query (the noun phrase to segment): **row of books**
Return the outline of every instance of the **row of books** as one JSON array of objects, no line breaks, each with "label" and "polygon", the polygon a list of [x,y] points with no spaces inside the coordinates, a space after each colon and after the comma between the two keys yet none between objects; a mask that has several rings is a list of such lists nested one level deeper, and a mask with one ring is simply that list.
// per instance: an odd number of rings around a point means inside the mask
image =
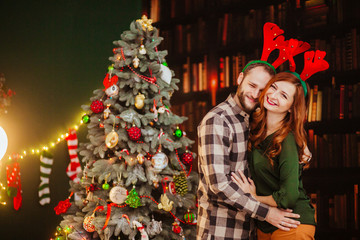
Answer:
[{"label": "row of books", "polygon": [[[237,79],[240,73],[247,63],[252,60],[259,58],[259,49],[255,49],[253,53],[244,55],[246,54],[239,53],[232,56],[228,56],[220,57],[217,63],[216,75],[216,79],[218,79],[216,88],[225,88],[235,86],[237,86]],[[210,78],[208,72],[208,59],[207,55],[203,55],[202,61],[192,62],[190,57],[186,57],[186,63],[183,64],[180,72],[178,76],[182,76],[182,87],[183,93],[195,92],[200,91],[205,91],[209,90],[210,86]],[[284,66],[280,66],[278,71],[284,71]],[[174,70],[176,74],[178,72]]]},{"label": "row of books", "polygon": [[215,21],[200,17],[192,23],[178,24],[172,29],[161,29],[160,34],[165,39],[162,44],[163,49],[168,49],[171,54],[182,54],[195,52],[201,52],[202,50],[219,46],[225,47],[230,46],[235,46],[242,42],[246,41],[248,42],[253,40],[262,38],[262,31],[258,31],[255,29],[262,29],[264,22],[268,21],[275,22],[282,27],[285,17],[285,8],[284,3],[276,6],[272,5],[264,9],[250,10],[248,14],[244,14],[226,13]]},{"label": "row of books", "polygon": [[[330,196],[326,199],[321,200],[320,194],[316,193],[310,193],[311,202],[315,209],[315,214],[318,225],[324,227],[334,229],[348,229],[348,224],[347,207],[356,207],[354,206],[347,206],[349,205],[347,201],[348,196],[345,194],[338,194]],[[327,211],[326,218],[323,216],[319,216],[318,213],[319,209],[323,206],[320,205],[325,205]],[[354,220],[355,222],[355,216],[353,216]],[[353,227],[356,229],[354,223]]]},{"label": "row of books", "polygon": [[[315,209],[315,216],[319,227],[334,229],[359,230],[360,226],[359,221],[360,214],[359,209],[359,202],[360,198],[359,191],[359,184],[354,184],[352,189],[351,187],[347,188],[340,193],[335,191],[335,192],[331,194],[324,192],[323,194],[319,191],[309,194],[311,202]],[[326,211],[325,214],[321,214],[321,210]]]},{"label": "row of books", "polygon": [[332,35],[328,41],[320,39],[314,39],[310,41],[311,46],[315,49],[326,51],[327,55],[325,58],[330,64],[330,69],[337,72],[344,71],[360,69],[360,35],[357,28],[352,28],[351,30],[345,33],[340,36]]},{"label": "row of books", "polygon": [[309,137],[308,145],[313,155],[311,167],[318,168],[327,168],[350,167],[360,167],[360,132],[349,134],[327,134],[319,135],[315,133],[313,129],[309,129],[308,132],[308,139]]},{"label": "row of books", "polygon": [[[150,0],[150,16],[154,22],[163,21],[167,21],[171,19],[178,18],[183,18],[184,16],[195,15],[203,16],[204,15],[210,15],[208,13],[214,13],[218,11],[226,12],[230,11],[234,12],[234,7],[241,7],[241,5],[251,5],[256,7],[251,0],[244,1],[240,2],[237,0]],[[271,5],[273,6],[265,6],[267,11],[263,13],[266,15],[266,20],[274,22],[274,21],[278,20],[276,13],[277,6]],[[287,5],[286,1],[283,3],[278,5],[285,5],[281,8],[283,8]],[[269,3],[264,3],[267,5]]]},{"label": "row of books", "polygon": [[183,89],[183,93],[187,93],[193,91],[193,92],[200,91],[208,90],[207,69],[207,56],[205,55],[203,60],[202,62],[192,63],[190,61],[190,57],[187,57],[187,61],[183,66],[182,73]]},{"label": "row of books", "polygon": [[355,119],[360,118],[360,83],[349,85],[341,84],[337,86],[335,84],[335,76],[332,79],[333,84],[330,86],[325,86],[319,89],[318,85],[314,85],[309,94],[310,99],[308,113],[308,122],[328,120],[339,119]]},{"label": "row of books", "polygon": [[188,117],[188,120],[183,123],[181,127],[183,131],[187,132],[188,133],[196,133],[196,129],[202,119],[210,109],[209,109],[208,105],[206,101],[188,101],[182,104],[172,106],[172,111],[176,114],[180,116],[184,116]]}]

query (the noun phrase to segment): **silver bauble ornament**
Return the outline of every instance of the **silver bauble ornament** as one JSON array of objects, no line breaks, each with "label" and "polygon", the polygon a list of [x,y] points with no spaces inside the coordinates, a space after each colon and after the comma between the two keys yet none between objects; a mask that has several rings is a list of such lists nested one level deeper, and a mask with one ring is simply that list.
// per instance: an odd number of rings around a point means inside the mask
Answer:
[{"label": "silver bauble ornament", "polygon": [[154,169],[154,172],[158,173],[162,171],[168,164],[168,157],[163,152],[159,152],[153,156],[151,162]]}]

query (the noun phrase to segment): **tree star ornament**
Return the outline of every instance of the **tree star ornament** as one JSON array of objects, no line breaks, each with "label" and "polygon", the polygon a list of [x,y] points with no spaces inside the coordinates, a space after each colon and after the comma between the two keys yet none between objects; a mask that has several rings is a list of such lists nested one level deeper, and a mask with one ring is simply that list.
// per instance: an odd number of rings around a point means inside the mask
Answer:
[{"label": "tree star ornament", "polygon": [[141,25],[143,30],[146,31],[146,30],[151,31],[153,30],[152,21],[152,19],[148,19],[146,15],[143,15],[141,19],[136,20],[136,22],[140,23]]}]

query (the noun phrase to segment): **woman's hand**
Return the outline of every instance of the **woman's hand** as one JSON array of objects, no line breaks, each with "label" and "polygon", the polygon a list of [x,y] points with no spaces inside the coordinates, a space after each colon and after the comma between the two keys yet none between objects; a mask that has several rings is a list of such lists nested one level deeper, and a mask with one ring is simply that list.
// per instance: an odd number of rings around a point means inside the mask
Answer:
[{"label": "woman's hand", "polygon": [[254,183],[250,178],[246,178],[246,177],[241,170],[238,170],[240,177],[234,173],[232,173],[231,179],[241,188],[244,193],[249,193],[254,197],[256,198],[256,188]]}]

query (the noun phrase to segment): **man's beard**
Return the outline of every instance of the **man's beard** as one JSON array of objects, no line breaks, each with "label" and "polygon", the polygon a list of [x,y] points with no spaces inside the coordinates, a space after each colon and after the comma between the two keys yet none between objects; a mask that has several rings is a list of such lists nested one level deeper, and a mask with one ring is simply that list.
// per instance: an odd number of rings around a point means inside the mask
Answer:
[{"label": "man's beard", "polygon": [[246,104],[246,97],[243,91],[239,91],[241,90],[239,88],[236,94],[238,98],[242,108],[246,113],[250,114],[255,110],[258,105],[257,101],[254,105],[250,106]]}]

